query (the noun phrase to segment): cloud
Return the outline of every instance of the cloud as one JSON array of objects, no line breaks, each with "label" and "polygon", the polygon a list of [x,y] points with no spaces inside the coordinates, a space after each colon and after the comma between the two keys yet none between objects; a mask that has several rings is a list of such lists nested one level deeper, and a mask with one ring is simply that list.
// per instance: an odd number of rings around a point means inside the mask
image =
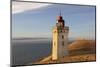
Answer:
[{"label": "cloud", "polygon": [[24,2],[12,1],[12,14],[20,13],[26,11],[34,9],[34,10],[40,8],[45,7],[51,4],[38,3],[28,2]]}]

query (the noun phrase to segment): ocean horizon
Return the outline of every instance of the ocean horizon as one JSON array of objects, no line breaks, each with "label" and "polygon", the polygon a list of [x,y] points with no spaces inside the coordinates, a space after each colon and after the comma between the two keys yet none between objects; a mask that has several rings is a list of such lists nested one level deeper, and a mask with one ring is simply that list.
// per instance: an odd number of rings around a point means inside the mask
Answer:
[{"label": "ocean horizon", "polygon": [[[11,57],[12,55],[11,59],[12,65],[26,65],[30,63],[35,62],[42,58],[49,56],[51,54],[52,44],[52,39],[50,38],[12,38],[11,43]],[[70,38],[69,40],[69,44],[70,43],[75,40]]]},{"label": "ocean horizon", "polygon": [[52,44],[51,39],[14,39],[12,40],[11,49],[11,55],[12,53],[11,57],[12,55],[11,62],[12,60],[12,65],[26,65],[30,63],[34,62],[40,59],[41,58],[45,57],[51,54],[51,45],[52,47],[51,42]]}]

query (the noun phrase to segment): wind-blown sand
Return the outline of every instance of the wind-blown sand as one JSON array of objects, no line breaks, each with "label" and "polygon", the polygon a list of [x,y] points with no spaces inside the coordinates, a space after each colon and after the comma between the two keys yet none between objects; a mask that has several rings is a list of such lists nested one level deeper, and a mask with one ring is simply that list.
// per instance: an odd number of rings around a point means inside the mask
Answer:
[{"label": "wind-blown sand", "polygon": [[68,47],[69,55],[68,55],[64,57],[59,59],[60,60],[53,61],[51,57],[52,56],[49,56],[38,61],[39,62],[31,63],[34,64],[45,64],[58,63],[63,63],[67,62],[65,63],[74,62],[78,62],[91,61],[96,61],[96,44],[95,40],[77,40],[75,41],[70,44],[69,45]]}]

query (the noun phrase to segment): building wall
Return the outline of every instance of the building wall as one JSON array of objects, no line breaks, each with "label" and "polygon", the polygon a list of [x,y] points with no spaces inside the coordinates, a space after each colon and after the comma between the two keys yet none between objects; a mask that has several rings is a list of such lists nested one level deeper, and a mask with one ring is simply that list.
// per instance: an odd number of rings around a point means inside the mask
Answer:
[{"label": "building wall", "polygon": [[[61,32],[60,31],[62,30],[58,30],[56,26],[53,30],[53,40],[52,53],[52,59],[55,60],[59,59],[59,58],[64,56],[68,54],[67,48],[68,44],[67,46],[68,40],[68,27],[64,27],[66,28]],[[55,33],[55,31],[56,31],[56,32]],[[62,36],[63,36],[63,37],[62,38]],[[64,43],[64,44],[63,45],[63,43]]]},{"label": "building wall", "polygon": [[53,40],[52,45],[53,43],[52,48],[52,58],[53,60],[57,60],[58,58],[57,53],[58,55],[58,47],[57,49],[58,45],[58,35],[57,30],[58,29],[54,28],[52,34],[53,32],[52,37],[53,35]]},{"label": "building wall", "polygon": [[[59,33],[58,40],[58,54],[59,58],[64,56],[68,55],[67,47],[68,45],[68,30],[66,29],[64,30],[63,31]],[[62,36],[63,36],[63,37],[62,38]]]}]

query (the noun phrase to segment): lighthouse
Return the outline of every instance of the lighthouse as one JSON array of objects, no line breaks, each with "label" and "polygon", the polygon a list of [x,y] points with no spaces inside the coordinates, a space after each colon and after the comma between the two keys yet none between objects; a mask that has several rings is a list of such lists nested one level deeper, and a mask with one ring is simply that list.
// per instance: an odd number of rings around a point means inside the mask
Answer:
[{"label": "lighthouse", "polygon": [[52,32],[52,60],[59,60],[59,58],[61,58],[67,55],[68,55],[68,49],[67,51],[68,43],[68,39],[69,27],[67,26],[65,26],[65,22],[62,16],[61,17],[61,12],[59,16],[57,16],[57,20],[56,24],[53,29]]}]

